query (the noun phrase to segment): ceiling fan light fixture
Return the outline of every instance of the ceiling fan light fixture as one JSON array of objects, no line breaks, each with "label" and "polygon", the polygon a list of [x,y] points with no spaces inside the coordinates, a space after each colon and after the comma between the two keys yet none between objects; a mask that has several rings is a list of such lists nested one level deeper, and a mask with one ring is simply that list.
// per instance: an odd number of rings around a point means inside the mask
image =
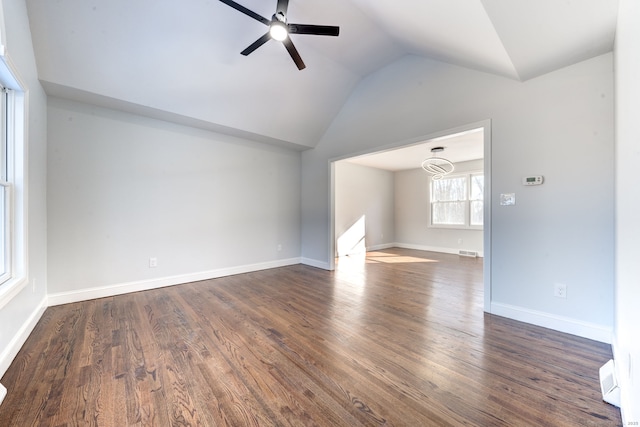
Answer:
[{"label": "ceiling fan light fixture", "polygon": [[255,12],[239,4],[232,0],[219,0],[223,3],[265,25],[269,27],[268,33],[266,33],[245,49],[240,52],[242,55],[247,56],[270,40],[275,40],[281,42],[300,71],[306,67],[300,55],[289,37],[289,33],[294,34],[320,35],[327,36],[339,36],[339,27],[335,26],[303,24],[287,24],[287,11],[289,0],[277,0],[276,12],[270,20]]},{"label": "ceiling fan light fixture", "polygon": [[277,20],[274,20],[270,25],[269,33],[272,38],[277,41],[284,41],[288,36],[288,31],[284,23]]}]

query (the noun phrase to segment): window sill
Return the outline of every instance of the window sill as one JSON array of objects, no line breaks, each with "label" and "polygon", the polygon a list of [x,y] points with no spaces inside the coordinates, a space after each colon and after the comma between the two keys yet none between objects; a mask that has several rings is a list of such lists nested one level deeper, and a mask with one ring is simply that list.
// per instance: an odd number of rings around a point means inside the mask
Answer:
[{"label": "window sill", "polygon": [[433,229],[443,229],[456,230],[477,231],[483,231],[483,227],[479,226],[474,226],[454,225],[428,225],[428,228]]},{"label": "window sill", "polygon": [[22,277],[11,279],[0,286],[0,310],[7,304],[25,288],[28,282],[26,277]]}]

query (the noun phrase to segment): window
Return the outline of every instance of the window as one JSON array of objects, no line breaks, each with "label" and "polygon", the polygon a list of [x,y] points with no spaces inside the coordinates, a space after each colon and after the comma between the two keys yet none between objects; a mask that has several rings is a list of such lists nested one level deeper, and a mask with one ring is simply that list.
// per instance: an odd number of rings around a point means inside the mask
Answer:
[{"label": "window", "polygon": [[483,173],[468,173],[470,174],[446,176],[439,180],[431,180],[431,218],[430,225],[435,227],[452,228],[470,228],[481,229],[483,225],[483,209],[484,177]]},{"label": "window", "polygon": [[0,48],[0,308],[22,290],[27,283],[26,231],[25,168],[25,110],[27,94],[6,60]]},{"label": "window", "polygon": [[0,163],[0,283],[4,283],[11,278],[11,232],[10,227],[11,221],[11,174],[9,168],[9,156],[11,151],[9,146],[10,136],[11,124],[10,110],[11,92],[4,87],[0,86]]}]

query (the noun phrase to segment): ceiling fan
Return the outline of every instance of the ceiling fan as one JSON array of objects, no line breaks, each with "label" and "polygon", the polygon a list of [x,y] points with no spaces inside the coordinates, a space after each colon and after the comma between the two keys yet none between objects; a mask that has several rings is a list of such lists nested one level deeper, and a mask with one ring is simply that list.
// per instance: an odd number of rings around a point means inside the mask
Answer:
[{"label": "ceiling fan", "polygon": [[269,27],[269,31],[241,52],[242,55],[247,56],[265,43],[271,39],[282,42],[300,71],[306,67],[302,59],[290,38],[288,34],[307,34],[314,35],[335,36],[339,36],[339,27],[335,26],[293,24],[287,22],[287,12],[289,0],[277,0],[276,12],[270,20],[231,0],[220,0],[220,1]]}]

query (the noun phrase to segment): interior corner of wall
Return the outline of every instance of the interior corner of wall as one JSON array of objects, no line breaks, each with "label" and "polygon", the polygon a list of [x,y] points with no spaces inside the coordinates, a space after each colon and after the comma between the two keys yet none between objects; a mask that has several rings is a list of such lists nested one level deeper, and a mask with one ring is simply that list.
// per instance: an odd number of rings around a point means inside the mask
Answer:
[{"label": "interior corner of wall", "polygon": [[0,385],[0,405],[1,405],[7,393],[7,389],[1,384]]}]

